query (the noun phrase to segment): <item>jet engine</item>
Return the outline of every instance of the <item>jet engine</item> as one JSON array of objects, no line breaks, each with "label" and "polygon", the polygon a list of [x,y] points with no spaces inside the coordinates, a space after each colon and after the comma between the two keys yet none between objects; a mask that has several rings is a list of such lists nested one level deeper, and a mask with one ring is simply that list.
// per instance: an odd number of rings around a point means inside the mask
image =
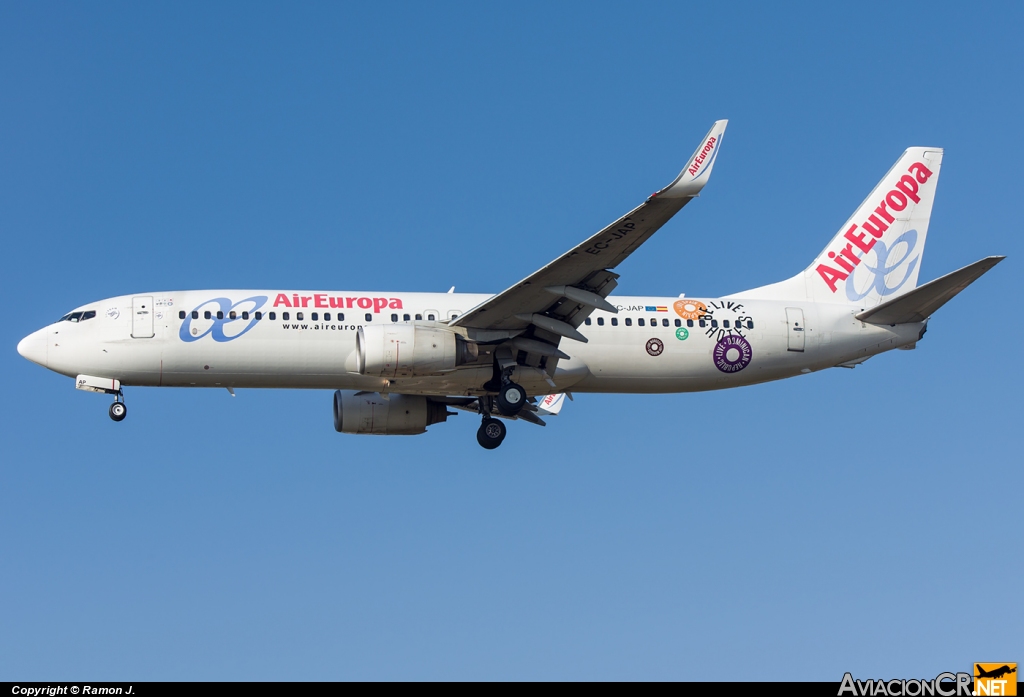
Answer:
[{"label": "jet engine", "polygon": [[478,346],[449,329],[410,323],[406,324],[386,324],[360,327],[357,332],[356,343],[357,369],[360,374],[387,378],[435,375],[453,370],[458,366],[476,359],[478,355]]},{"label": "jet engine", "polygon": [[338,432],[355,434],[398,435],[412,435],[424,433],[427,426],[446,421],[449,413],[445,404],[434,402],[423,396],[401,395],[391,395],[386,399],[376,393],[336,390],[334,397],[334,425]]}]

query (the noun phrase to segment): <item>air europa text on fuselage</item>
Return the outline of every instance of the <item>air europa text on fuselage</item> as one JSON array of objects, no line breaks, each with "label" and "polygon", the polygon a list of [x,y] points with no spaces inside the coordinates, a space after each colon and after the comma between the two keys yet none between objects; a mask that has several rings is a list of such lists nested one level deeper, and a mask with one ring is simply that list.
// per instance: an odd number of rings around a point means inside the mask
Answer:
[{"label": "air europa text on fuselage", "polygon": [[[908,167],[908,173],[902,176],[865,221],[861,225],[852,224],[842,237],[848,242],[840,249],[828,252],[828,256],[840,269],[835,268],[827,264],[819,264],[816,270],[834,294],[837,289],[837,282],[846,280],[855,267],[861,263],[862,256],[868,253],[896,219],[890,211],[900,212],[906,209],[911,203],[916,204],[921,200],[918,194],[920,185],[926,183],[933,173],[922,162],[916,162]],[[862,228],[865,232],[856,233],[858,227]]]},{"label": "air europa text on fuselage", "polygon": [[277,307],[304,308],[308,307],[328,309],[361,308],[378,313],[385,309],[403,309],[402,299],[391,297],[344,296],[334,296],[324,293],[315,293],[311,295],[301,295],[294,293],[290,295],[278,293],[272,306]]},{"label": "air europa text on fuselage", "polygon": [[713,149],[717,140],[713,135],[708,140],[687,170],[690,175],[696,174],[702,164]]}]

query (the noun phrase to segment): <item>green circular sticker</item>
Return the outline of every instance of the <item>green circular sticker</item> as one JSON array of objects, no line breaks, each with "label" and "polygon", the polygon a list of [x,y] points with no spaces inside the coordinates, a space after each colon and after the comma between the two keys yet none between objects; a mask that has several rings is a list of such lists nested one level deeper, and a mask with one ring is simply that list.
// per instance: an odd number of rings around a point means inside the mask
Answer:
[{"label": "green circular sticker", "polygon": [[681,327],[676,330],[676,335],[677,339],[681,340],[686,340],[688,337],[688,331],[686,327]]}]

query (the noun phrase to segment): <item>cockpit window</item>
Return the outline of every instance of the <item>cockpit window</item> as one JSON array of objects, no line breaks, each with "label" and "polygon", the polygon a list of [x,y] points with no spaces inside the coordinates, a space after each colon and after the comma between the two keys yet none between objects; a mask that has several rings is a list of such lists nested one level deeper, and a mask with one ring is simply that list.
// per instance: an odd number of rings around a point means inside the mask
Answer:
[{"label": "cockpit window", "polygon": [[69,313],[60,318],[57,322],[67,321],[76,323],[90,319],[95,318],[96,314],[96,311],[85,311],[83,312],[75,312]]}]

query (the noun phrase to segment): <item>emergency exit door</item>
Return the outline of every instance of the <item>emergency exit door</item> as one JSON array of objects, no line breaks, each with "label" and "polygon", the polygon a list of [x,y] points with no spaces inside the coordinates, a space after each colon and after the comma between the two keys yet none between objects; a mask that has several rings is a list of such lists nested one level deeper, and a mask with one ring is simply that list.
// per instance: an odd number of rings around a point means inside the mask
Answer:
[{"label": "emergency exit door", "polygon": [[805,328],[804,315],[802,309],[798,308],[786,308],[788,331],[788,351],[803,352],[805,348]]},{"label": "emergency exit door", "polygon": [[132,314],[132,331],[131,336],[134,338],[153,338],[154,332],[153,298],[149,296],[133,297]]}]

